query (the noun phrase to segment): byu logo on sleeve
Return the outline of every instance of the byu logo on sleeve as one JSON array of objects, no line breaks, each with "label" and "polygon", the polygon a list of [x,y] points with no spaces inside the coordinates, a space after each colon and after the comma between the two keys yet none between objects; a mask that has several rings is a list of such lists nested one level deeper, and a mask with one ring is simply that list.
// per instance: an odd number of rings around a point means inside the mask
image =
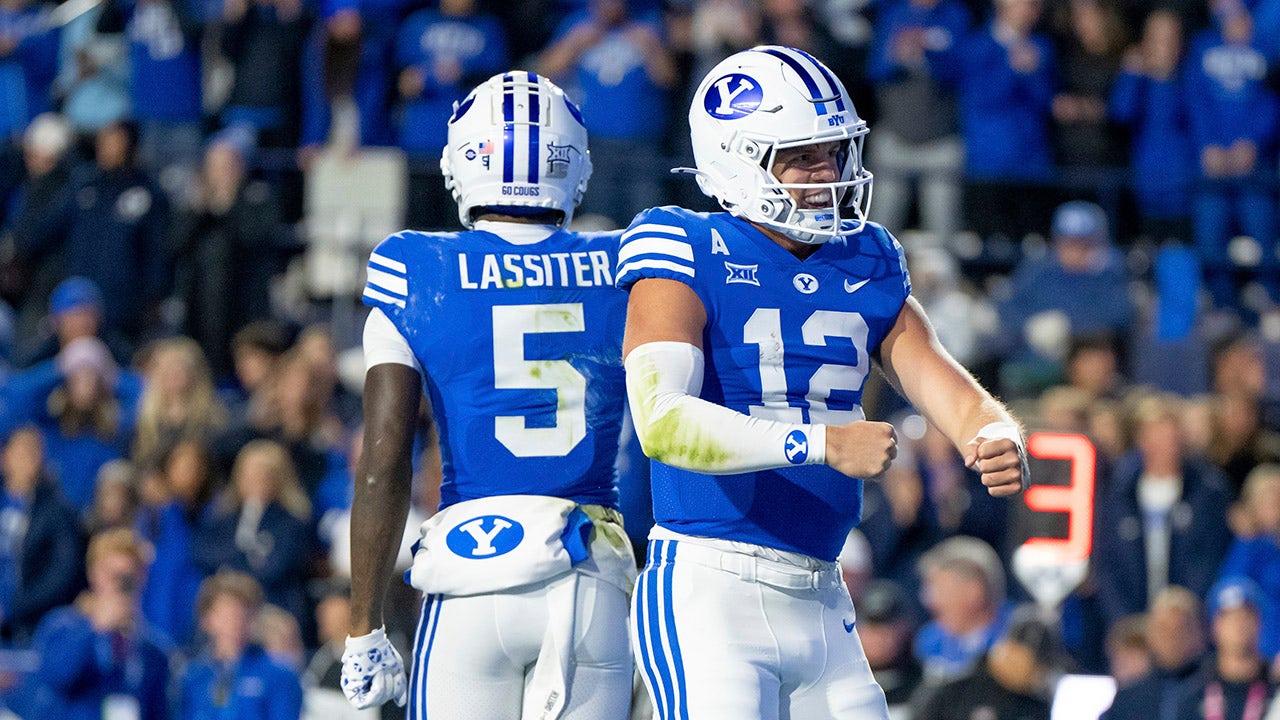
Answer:
[{"label": "byu logo on sleeve", "polygon": [[808,438],[805,433],[800,430],[792,430],[785,439],[784,447],[784,451],[788,461],[793,464],[797,465],[802,464],[807,460],[809,452]]},{"label": "byu logo on sleeve", "polygon": [[706,94],[704,104],[706,111],[715,118],[726,120],[739,119],[752,113],[758,108],[763,98],[763,93],[759,83],[745,75],[734,73],[720,78],[712,84],[715,90]]},{"label": "byu logo on sleeve", "polygon": [[506,517],[495,515],[488,515],[474,518],[459,524],[448,533],[446,540],[449,549],[459,557],[479,559],[501,556],[516,548],[524,538],[524,529],[520,524]]}]

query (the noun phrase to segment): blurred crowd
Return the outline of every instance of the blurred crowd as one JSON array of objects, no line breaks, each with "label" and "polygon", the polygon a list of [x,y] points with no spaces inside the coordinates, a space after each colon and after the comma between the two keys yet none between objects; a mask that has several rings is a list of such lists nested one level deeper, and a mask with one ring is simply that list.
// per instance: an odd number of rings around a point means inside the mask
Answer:
[{"label": "blurred crowd", "polygon": [[[841,75],[871,125],[866,162],[876,176],[872,214],[906,245],[914,288],[947,348],[1012,405],[1031,431],[1084,433],[1098,449],[1091,575],[1054,613],[1022,607],[1031,597],[1011,576],[1011,552],[1027,535],[1022,504],[992,500],[948,444],[873,374],[863,395],[868,416],[895,420],[903,439],[898,460],[883,480],[867,484],[864,520],[842,557],[868,656],[899,718],[1042,717],[1055,679],[1066,673],[1111,674],[1122,688],[1109,718],[1262,718],[1280,669],[1280,207],[1280,0],[565,0],[110,0],[78,7],[0,0],[0,477],[0,703],[22,718],[98,718],[110,703],[138,718],[348,717],[336,678],[345,627],[349,504],[360,433],[359,374],[341,370],[355,338],[334,335],[337,319],[292,279],[309,248],[302,202],[310,170],[326,148],[398,147],[407,158],[406,226],[452,230],[457,216],[437,168],[452,104],[491,73],[518,66],[553,76],[582,108],[595,169],[580,218],[596,226],[623,227],[639,209],[670,202],[708,210],[690,181],[667,174],[689,156],[685,113],[697,79],[726,54],[767,41],[807,49]],[[629,531],[641,546],[649,525],[646,467],[634,444],[619,463]],[[440,462],[429,422],[423,423],[412,529],[435,509]],[[417,602],[408,588],[395,587],[390,631],[402,641],[411,635]]]}]

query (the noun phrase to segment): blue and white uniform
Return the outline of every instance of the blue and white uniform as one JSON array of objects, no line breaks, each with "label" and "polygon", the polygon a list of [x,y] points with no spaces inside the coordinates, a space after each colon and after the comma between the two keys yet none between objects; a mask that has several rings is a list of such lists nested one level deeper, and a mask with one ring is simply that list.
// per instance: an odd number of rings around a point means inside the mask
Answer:
[{"label": "blue and white uniform", "polygon": [[625,390],[621,354],[626,295],[613,287],[618,234],[575,234],[549,226],[483,222],[463,233],[402,232],[385,240],[371,253],[363,299],[373,310],[365,332],[366,363],[401,363],[421,370],[438,424],[444,471],[441,511],[425,524],[410,580],[427,594],[409,676],[409,718],[521,718],[558,701],[564,717],[623,718],[629,710],[633,669],[624,623],[634,566],[618,512],[614,470]]},{"label": "blue and white uniform", "polygon": [[[633,613],[635,649],[661,718],[882,718],[885,698],[872,678],[856,634],[853,608],[835,561],[846,536],[861,514],[862,483],[823,465],[803,464],[812,448],[789,446],[785,457],[796,466],[738,474],[705,474],[652,461],[652,480],[656,526],[651,538],[648,567],[641,574]],[[686,283],[702,301],[708,316],[701,340],[706,363],[699,398],[749,416],[792,423],[842,424],[863,419],[860,397],[871,362],[911,292],[901,246],[885,229],[873,223],[825,242],[807,260],[800,260],[748,222],[727,213],[704,214],[668,207],[642,212],[624,234],[619,253],[618,285],[627,289],[644,278],[659,278]]]}]

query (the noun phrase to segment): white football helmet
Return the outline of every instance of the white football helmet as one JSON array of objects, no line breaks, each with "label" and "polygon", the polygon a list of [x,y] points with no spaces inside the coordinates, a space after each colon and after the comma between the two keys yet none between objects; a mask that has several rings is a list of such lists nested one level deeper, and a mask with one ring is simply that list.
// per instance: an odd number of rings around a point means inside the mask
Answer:
[{"label": "white football helmet", "polygon": [[440,160],[445,182],[457,202],[461,223],[471,229],[477,210],[491,208],[505,214],[517,215],[549,210],[562,212],[561,226],[567,226],[586,189],[592,168],[587,148],[587,133],[579,110],[554,83],[529,71],[512,71],[491,77],[456,104],[448,125],[448,141]]},{"label": "white football helmet", "polygon": [[[871,196],[872,174],[862,165],[862,145],[868,129],[840,80],[824,65],[803,51],[781,46],[760,46],[732,55],[715,66],[700,84],[688,113],[697,180],[702,191],[734,215],[777,230],[798,241],[817,245],[843,233],[855,232],[866,222]],[[782,184],[771,172],[779,149],[833,141],[843,142],[838,159],[838,178],[830,183]],[[830,207],[800,209],[788,190],[803,191],[818,189],[829,190]]]}]

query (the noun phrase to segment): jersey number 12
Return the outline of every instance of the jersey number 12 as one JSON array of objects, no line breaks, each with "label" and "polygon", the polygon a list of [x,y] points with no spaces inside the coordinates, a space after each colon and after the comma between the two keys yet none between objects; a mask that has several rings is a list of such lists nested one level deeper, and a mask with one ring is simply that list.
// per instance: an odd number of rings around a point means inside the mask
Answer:
[{"label": "jersey number 12", "polygon": [[[827,338],[847,338],[852,342],[853,352],[850,364],[821,364],[810,378],[806,398],[809,410],[809,423],[842,424],[865,419],[861,409],[856,404],[852,410],[832,410],[828,405],[832,393],[838,390],[856,392],[861,388],[869,369],[866,349],[869,327],[860,313],[840,311],[816,310],[801,325],[803,343],[810,346],[827,346]],[[762,404],[749,406],[751,416],[786,422],[804,422],[802,408],[790,405],[784,361],[785,348],[782,338],[780,310],[776,308],[757,308],[745,324],[743,332],[744,343],[758,345]]]}]

